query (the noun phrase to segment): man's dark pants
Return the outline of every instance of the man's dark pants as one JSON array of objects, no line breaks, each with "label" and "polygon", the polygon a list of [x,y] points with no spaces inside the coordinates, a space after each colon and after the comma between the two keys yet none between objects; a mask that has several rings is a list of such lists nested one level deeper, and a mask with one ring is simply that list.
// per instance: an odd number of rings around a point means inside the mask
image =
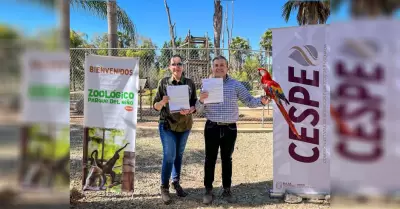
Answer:
[{"label": "man's dark pants", "polygon": [[236,123],[231,124],[227,125],[226,124],[218,125],[217,123],[207,120],[205,127],[204,133],[205,137],[205,150],[206,158],[205,156],[204,175],[204,185],[206,189],[212,189],[213,187],[215,168],[219,148],[221,148],[222,175],[223,188],[231,188],[232,168],[232,156],[234,149],[235,143],[237,136],[237,127]]}]

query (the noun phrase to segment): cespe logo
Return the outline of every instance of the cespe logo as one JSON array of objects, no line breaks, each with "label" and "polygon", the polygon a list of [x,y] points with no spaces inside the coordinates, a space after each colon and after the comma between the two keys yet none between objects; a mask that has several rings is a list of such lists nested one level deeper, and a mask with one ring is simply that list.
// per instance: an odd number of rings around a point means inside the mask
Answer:
[{"label": "cespe logo", "polygon": [[133,107],[131,106],[125,106],[125,110],[129,112],[133,111]]},{"label": "cespe logo", "polygon": [[309,66],[316,66],[319,64],[318,59],[318,52],[316,48],[314,46],[310,45],[307,45],[303,46],[294,46],[291,48],[292,52],[289,56],[289,58],[293,59],[295,61],[299,64],[306,67]]},{"label": "cespe logo", "polygon": [[[299,110],[293,105],[288,112],[289,118],[295,123],[301,123],[305,125],[303,121],[309,116],[313,116],[313,120],[309,123],[314,127],[318,124],[320,116],[318,111],[314,108],[320,108],[319,101],[312,100],[313,95],[311,95],[309,91],[313,87],[319,88],[320,73],[318,68],[319,62],[318,50],[312,45],[306,45],[302,46],[293,46],[290,50],[289,59],[291,59],[303,67],[299,67],[304,69],[298,69],[301,73],[300,77],[295,76],[295,67],[288,65],[288,78],[287,82],[294,84],[295,86],[291,87],[289,91],[289,98],[290,103],[295,103],[301,106],[308,106],[302,113],[296,113],[299,116],[295,116],[295,112]],[[307,138],[299,140],[300,141],[314,145],[312,156],[303,156],[296,152],[297,143],[293,142],[288,146],[288,151],[291,158],[299,162],[306,163],[313,163],[318,160],[320,155],[319,146],[319,128],[313,128],[314,134],[311,138],[302,134],[307,132],[307,127],[301,127],[301,136]],[[307,78],[305,72],[312,69],[313,73],[313,79]],[[298,140],[296,136],[289,130],[289,138],[293,140]],[[310,86],[307,88],[297,85],[298,84]],[[303,96],[296,96],[299,92]],[[284,182],[282,186],[286,186]]]}]

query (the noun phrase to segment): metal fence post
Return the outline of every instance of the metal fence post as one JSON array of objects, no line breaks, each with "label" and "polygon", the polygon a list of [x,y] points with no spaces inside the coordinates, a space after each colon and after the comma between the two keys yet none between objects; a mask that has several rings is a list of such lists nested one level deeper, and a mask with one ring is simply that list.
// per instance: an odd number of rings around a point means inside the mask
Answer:
[{"label": "metal fence post", "polygon": [[153,97],[152,90],[153,90],[151,85],[153,84],[150,82],[150,77],[147,77],[147,82],[149,89],[150,92],[149,93],[150,98],[149,103],[149,107],[150,105],[149,109],[150,113],[152,110],[152,102],[153,100],[152,95]]},{"label": "metal fence post", "polygon": [[142,101],[142,86],[140,86],[139,94],[140,102],[139,100],[140,104],[140,109],[139,107],[140,113],[140,119],[141,121],[143,116]]},{"label": "metal fence post", "polygon": [[[263,104],[262,109],[262,126],[260,127],[264,128],[264,113],[265,107]],[[264,94],[263,92],[263,96],[265,96],[265,92],[263,90]]]}]

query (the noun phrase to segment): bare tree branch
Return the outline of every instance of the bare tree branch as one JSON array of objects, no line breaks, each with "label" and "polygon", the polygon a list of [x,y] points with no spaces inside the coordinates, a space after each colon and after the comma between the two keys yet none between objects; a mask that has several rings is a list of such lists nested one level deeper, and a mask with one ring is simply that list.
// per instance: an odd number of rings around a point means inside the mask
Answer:
[{"label": "bare tree branch", "polygon": [[234,1],[232,1],[232,13],[231,22],[230,37],[230,42],[233,36],[233,32],[234,18]]},{"label": "bare tree branch", "polygon": [[169,7],[168,6],[166,0],[164,0],[164,3],[166,10],[168,18],[168,22],[170,30],[171,41],[173,49],[173,53],[175,54],[176,50],[175,33],[174,34],[175,22],[173,25],[171,22]]}]

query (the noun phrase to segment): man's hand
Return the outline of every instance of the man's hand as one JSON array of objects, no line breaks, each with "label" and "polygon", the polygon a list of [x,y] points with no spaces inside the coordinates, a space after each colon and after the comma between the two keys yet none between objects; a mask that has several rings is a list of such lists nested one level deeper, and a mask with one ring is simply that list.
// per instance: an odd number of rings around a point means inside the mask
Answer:
[{"label": "man's hand", "polygon": [[191,114],[196,111],[195,107],[193,106],[192,106],[189,111],[189,114]]},{"label": "man's hand", "polygon": [[168,103],[169,99],[169,97],[167,96],[163,96],[163,98],[160,102],[161,105],[162,103],[162,107],[163,106]]},{"label": "man's hand", "polygon": [[204,100],[208,98],[208,92],[201,92],[199,101],[201,102],[199,103],[204,103]]},{"label": "man's hand", "polygon": [[266,105],[271,102],[271,99],[267,97],[264,97],[264,95],[261,99],[262,104],[265,105]]},{"label": "man's hand", "polygon": [[181,109],[180,112],[181,115],[188,115],[190,111],[190,110]]}]

